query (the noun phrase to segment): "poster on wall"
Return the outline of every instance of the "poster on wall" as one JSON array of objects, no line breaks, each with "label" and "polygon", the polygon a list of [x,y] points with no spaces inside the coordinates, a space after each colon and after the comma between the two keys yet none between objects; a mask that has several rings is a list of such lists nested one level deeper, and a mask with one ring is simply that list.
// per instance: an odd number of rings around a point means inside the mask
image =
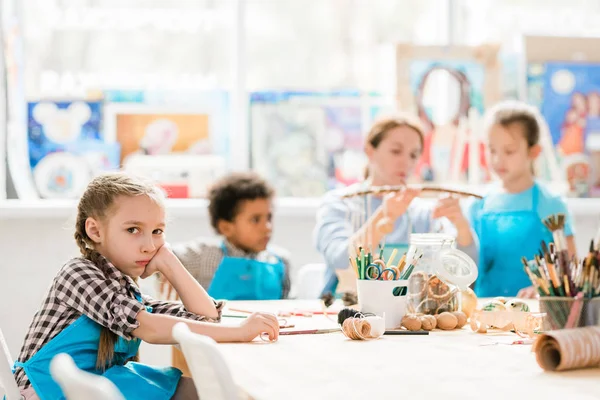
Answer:
[{"label": "poster on wall", "polygon": [[542,113],[548,123],[552,137],[561,166],[568,179],[571,194],[581,197],[600,196],[600,64],[550,62],[545,64],[544,71]]},{"label": "poster on wall", "polygon": [[364,152],[364,136],[375,118],[390,111],[392,107],[374,95],[362,95],[356,91],[338,92],[252,92],[250,102],[251,162],[252,168],[273,182],[280,196],[316,197],[322,195],[328,190],[349,185],[363,179],[366,162]]},{"label": "poster on wall", "polygon": [[[226,121],[226,109],[218,102],[211,102],[200,94],[199,98],[190,93],[187,104],[181,102],[182,96],[177,96],[179,101],[169,101],[170,94],[166,92],[144,92],[141,97],[135,96],[144,102],[114,102],[107,105],[105,109],[104,127],[107,141],[117,143],[122,148],[120,162],[123,168],[153,179],[166,190],[168,196],[172,198],[205,197],[208,186],[219,176],[225,173],[228,150],[228,131]],[[130,94],[119,94],[120,98],[131,99]],[[114,101],[117,97],[115,93],[111,93],[109,98]]]},{"label": "poster on wall", "polygon": [[[228,159],[229,151],[229,97],[226,91],[147,90],[143,91],[123,90],[108,90],[104,92],[105,109],[104,116],[105,130],[108,137],[118,141],[119,135],[123,136],[126,124],[136,124],[135,140],[127,145],[137,151],[142,147],[153,147],[147,152],[161,154],[173,152],[181,152],[199,154],[214,154]],[[171,128],[165,126],[167,132],[163,139],[157,137],[152,132],[157,126],[151,127],[149,132],[141,133],[147,121],[158,119],[172,121]],[[145,142],[140,144],[140,135],[147,136]],[[124,149],[122,159],[131,152]],[[177,139],[166,137],[177,134]],[[168,149],[169,140],[175,140]]]},{"label": "poster on wall", "polygon": [[50,101],[28,102],[28,122],[27,135],[29,154],[29,163],[40,198],[77,198],[83,191],[93,176],[103,171],[119,169],[119,145],[106,143],[100,132],[102,104],[100,102],[68,101],[54,102]]},{"label": "poster on wall", "polygon": [[598,189],[600,173],[600,162],[596,143],[598,130],[597,119],[598,86],[600,82],[600,53],[598,49],[600,45],[600,39],[593,37],[584,37],[524,35],[522,41],[524,52],[523,64],[526,75],[526,86],[523,91],[526,95],[526,101],[539,108],[548,126],[543,128],[544,138],[548,145],[543,144],[544,160],[542,171],[557,192],[576,197],[600,196]]}]

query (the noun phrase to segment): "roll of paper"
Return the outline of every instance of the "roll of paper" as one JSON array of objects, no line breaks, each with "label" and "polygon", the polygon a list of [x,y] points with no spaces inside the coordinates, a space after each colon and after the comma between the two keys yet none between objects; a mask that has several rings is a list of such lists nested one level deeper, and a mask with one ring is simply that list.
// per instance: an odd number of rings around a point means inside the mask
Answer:
[{"label": "roll of paper", "polygon": [[600,326],[571,329],[559,330],[546,333],[540,336],[533,345],[533,351],[535,352],[537,361],[541,368],[548,371],[561,371],[575,369],[594,367],[600,367]]}]

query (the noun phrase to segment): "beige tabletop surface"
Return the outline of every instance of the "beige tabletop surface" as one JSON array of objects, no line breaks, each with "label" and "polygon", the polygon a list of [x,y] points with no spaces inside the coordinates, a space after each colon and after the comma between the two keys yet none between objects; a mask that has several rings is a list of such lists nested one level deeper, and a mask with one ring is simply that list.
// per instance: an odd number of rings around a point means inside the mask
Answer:
[{"label": "beige tabletop surface", "polygon": [[[600,399],[600,369],[590,369],[556,373],[544,372],[538,365],[529,345],[512,345],[513,341],[521,339],[515,334],[508,332],[480,334],[472,332],[468,325],[461,330],[449,331],[433,330],[429,336],[384,336],[378,340],[362,341],[349,340],[341,333],[282,336],[274,343],[266,343],[257,338],[254,342],[243,344],[220,344],[219,348],[225,356],[237,384],[256,400],[305,399],[476,399],[562,399],[569,400]],[[263,311],[321,310],[320,301],[281,300],[283,301],[229,302],[224,315],[244,315],[231,309]],[[321,315],[287,318],[287,323],[295,325],[294,329],[335,328],[335,314],[329,319]],[[224,317],[228,323],[235,323],[235,318]],[[335,303],[330,309],[339,310],[342,306]]]}]

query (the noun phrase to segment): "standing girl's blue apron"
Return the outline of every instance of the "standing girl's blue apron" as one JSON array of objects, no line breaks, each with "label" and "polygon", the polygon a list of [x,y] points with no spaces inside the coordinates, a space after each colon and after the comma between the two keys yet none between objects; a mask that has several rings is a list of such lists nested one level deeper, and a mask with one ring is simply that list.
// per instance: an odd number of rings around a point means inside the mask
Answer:
[{"label": "standing girl's blue apron", "polygon": [[480,241],[479,276],[475,284],[475,292],[478,297],[511,296],[516,296],[520,289],[531,286],[531,282],[523,269],[522,257],[531,260],[541,247],[541,241],[552,242],[552,235],[544,225],[537,211],[538,206],[539,188],[535,182],[532,191],[532,206],[530,210],[510,211],[485,211],[485,197],[481,202],[481,208],[478,213],[476,230]]},{"label": "standing girl's blue apron", "polygon": [[254,259],[239,257],[233,257],[229,256],[225,245],[223,242],[221,246],[224,255],[223,259],[219,265],[212,280],[208,290],[208,294],[215,299],[236,300],[277,300],[282,298],[285,267],[282,261],[276,256],[277,262],[271,263]]},{"label": "standing girl's blue apron", "polygon": [[[50,363],[54,356],[60,353],[67,353],[72,357],[78,368],[91,373],[102,375],[114,383],[126,399],[155,400],[162,400],[169,399],[173,396],[181,376],[181,371],[173,367],[157,368],[135,362],[124,362],[137,354],[141,339],[135,338],[128,341],[119,336],[114,348],[114,355],[111,366],[103,372],[96,369],[97,354],[100,336],[103,327],[86,316],[84,314],[53,338],[24,363],[16,362],[14,366],[23,368],[36,393],[41,400],[56,400],[65,398],[60,387],[52,378],[50,374]],[[148,311],[152,311],[151,307],[146,307]],[[142,299],[135,295],[139,302]]]}]

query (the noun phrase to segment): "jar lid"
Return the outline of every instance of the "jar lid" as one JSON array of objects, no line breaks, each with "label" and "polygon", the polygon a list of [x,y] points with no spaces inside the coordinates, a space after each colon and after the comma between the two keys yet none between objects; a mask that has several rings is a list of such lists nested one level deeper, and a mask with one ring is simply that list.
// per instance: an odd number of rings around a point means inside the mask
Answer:
[{"label": "jar lid", "polygon": [[478,275],[478,270],[476,265],[469,255],[457,249],[443,249],[438,254],[437,273],[438,277],[448,284],[456,285],[461,290],[465,290],[475,281]]}]

